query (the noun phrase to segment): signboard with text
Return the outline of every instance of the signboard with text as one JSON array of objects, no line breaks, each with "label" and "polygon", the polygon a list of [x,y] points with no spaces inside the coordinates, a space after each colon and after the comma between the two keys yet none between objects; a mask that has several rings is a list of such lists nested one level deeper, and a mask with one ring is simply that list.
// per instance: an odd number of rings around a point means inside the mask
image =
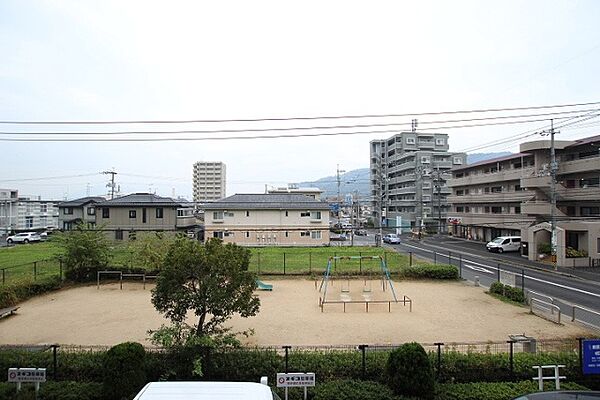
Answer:
[{"label": "signboard with text", "polygon": [[34,383],[38,382],[46,382],[46,368],[9,368],[8,373],[8,382]]},{"label": "signboard with text", "polygon": [[600,374],[600,340],[595,339],[593,340],[583,340],[582,344],[583,366],[583,373],[587,375],[588,374]]},{"label": "signboard with text", "polygon": [[277,387],[315,387],[315,373],[277,373]]}]

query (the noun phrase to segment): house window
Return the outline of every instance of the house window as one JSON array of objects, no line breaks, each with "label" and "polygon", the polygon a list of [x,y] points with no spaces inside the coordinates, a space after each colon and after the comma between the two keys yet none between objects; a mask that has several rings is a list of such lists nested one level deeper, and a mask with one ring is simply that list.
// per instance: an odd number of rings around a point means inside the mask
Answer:
[{"label": "house window", "polygon": [[600,253],[600,238],[597,238],[597,253]]},{"label": "house window", "polygon": [[411,137],[407,137],[406,140],[406,144],[413,144],[414,146],[415,142],[415,138]]},{"label": "house window", "polygon": [[224,216],[224,213],[221,211],[214,211],[213,214],[213,220],[222,220]]},{"label": "house window", "polygon": [[129,210],[129,218],[135,219],[136,217],[136,210]]},{"label": "house window", "polygon": [[430,158],[427,156],[422,156],[421,159],[421,163],[424,164],[429,164],[430,162]]},{"label": "house window", "polygon": [[321,239],[321,231],[315,231],[311,232],[311,238],[314,239]]},{"label": "house window", "polygon": [[234,236],[234,232],[227,232],[227,230],[224,234],[224,237],[232,237]]},{"label": "house window", "polygon": [[289,237],[289,232],[287,231],[286,230],[285,235],[286,238]]},{"label": "house window", "polygon": [[64,215],[72,215],[73,213],[73,208],[71,207],[65,207],[63,211]]},{"label": "house window", "polygon": [[33,217],[31,216],[26,216],[25,219],[25,227],[28,228],[32,228],[33,226]]},{"label": "house window", "polygon": [[250,237],[250,232],[246,232],[245,237],[248,238]]},{"label": "house window", "polygon": [[300,213],[300,217],[310,217],[310,213],[311,215],[310,211],[305,211],[307,212],[302,212]]},{"label": "house window", "polygon": [[102,218],[110,218],[110,215],[109,208],[102,208]]},{"label": "house window", "polygon": [[246,211],[246,217],[249,217],[250,216],[250,212],[248,211]]},{"label": "house window", "polygon": [[301,231],[300,234],[301,237],[308,237],[310,236],[310,232],[308,231]]},{"label": "house window", "polygon": [[47,204],[40,204],[40,212],[43,213],[47,213]]},{"label": "house window", "polygon": [[234,213],[232,212],[226,212],[223,214],[227,217],[234,217]]},{"label": "house window", "polygon": [[129,231],[129,232],[128,236],[129,240],[136,240],[136,232],[134,231]]},{"label": "house window", "polygon": [[156,208],[156,218],[159,219],[163,218],[164,212],[163,208]]},{"label": "house window", "polygon": [[453,164],[456,165],[461,165],[462,163],[462,158],[460,157],[453,157]]},{"label": "house window", "polygon": [[147,210],[146,208],[142,208],[142,223],[146,223],[147,221]]},{"label": "house window", "polygon": [[93,207],[88,207],[87,210],[87,215],[91,216],[95,215],[95,208]]},{"label": "house window", "polygon": [[118,240],[123,240],[123,231],[121,230],[116,230],[115,233],[115,239]]},{"label": "house window", "polygon": [[315,212],[311,212],[311,218],[315,220],[320,220],[321,218],[321,211],[317,211]]},{"label": "house window", "polygon": [[288,212],[286,209],[285,214],[285,216],[288,217]]},{"label": "house window", "polygon": [[223,239],[223,235],[224,236],[222,231],[217,231],[213,232],[213,238],[216,238]]}]

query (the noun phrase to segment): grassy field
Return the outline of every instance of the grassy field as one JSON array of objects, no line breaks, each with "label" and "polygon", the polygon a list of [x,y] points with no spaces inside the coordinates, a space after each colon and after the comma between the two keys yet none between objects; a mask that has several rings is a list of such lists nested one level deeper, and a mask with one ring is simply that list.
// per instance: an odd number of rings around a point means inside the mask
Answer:
[{"label": "grassy field", "polygon": [[[323,273],[326,269],[328,258],[332,256],[384,256],[387,264],[392,272],[397,271],[408,264],[408,257],[394,252],[384,252],[383,248],[363,247],[323,247],[311,248],[301,247],[279,248],[251,248],[252,255],[250,263],[250,269],[261,274],[296,274]],[[6,248],[0,248],[0,273],[3,269],[5,283],[17,280],[36,278],[46,276],[57,276],[60,272],[60,264],[57,257],[61,255],[61,249],[57,242],[52,240],[47,242],[24,245],[18,245]],[[338,260],[334,262],[334,272],[342,274],[346,273],[375,272],[380,268],[379,260]],[[125,244],[113,246],[113,253],[112,266],[128,265],[129,251]],[[2,278],[0,274],[0,283]]]}]

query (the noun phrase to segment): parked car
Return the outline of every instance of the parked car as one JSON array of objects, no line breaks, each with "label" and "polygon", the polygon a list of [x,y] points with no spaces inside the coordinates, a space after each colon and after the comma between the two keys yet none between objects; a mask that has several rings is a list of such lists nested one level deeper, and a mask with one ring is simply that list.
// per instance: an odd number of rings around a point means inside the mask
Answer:
[{"label": "parked car", "polygon": [[355,235],[360,236],[366,236],[368,235],[366,230],[362,229],[356,229],[354,232]]},{"label": "parked car", "polygon": [[549,391],[547,392],[537,392],[521,396],[512,400],[583,400],[600,399],[600,391]]},{"label": "parked car", "polygon": [[521,237],[517,236],[501,236],[494,239],[486,244],[487,251],[502,253],[508,251],[519,251],[521,246]]},{"label": "parked car", "polygon": [[40,235],[35,232],[27,232],[23,233],[19,233],[15,235],[9,236],[7,237],[6,241],[8,244],[17,243],[24,243],[37,242],[41,241],[41,239]]},{"label": "parked car", "polygon": [[265,400],[280,400],[279,396],[271,391],[270,387],[263,383],[243,382],[172,382],[165,381],[161,382],[150,382],[137,394],[134,400],[168,400],[176,398],[178,399],[201,400],[217,399],[226,400],[242,400],[246,399]]},{"label": "parked car", "polygon": [[401,243],[401,240],[399,235],[395,234],[386,234],[385,236],[384,234],[383,241],[384,243],[393,244],[397,244]]},{"label": "parked car", "polygon": [[345,234],[341,234],[339,235],[330,237],[330,241],[343,241],[347,240],[347,236]]}]

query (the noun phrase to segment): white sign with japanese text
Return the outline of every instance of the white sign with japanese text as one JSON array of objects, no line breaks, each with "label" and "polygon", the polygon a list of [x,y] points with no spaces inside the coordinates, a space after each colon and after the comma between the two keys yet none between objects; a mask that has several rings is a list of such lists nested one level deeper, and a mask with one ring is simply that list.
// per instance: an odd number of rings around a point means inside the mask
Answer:
[{"label": "white sign with japanese text", "polygon": [[315,387],[315,373],[277,373],[277,387]]},{"label": "white sign with japanese text", "polygon": [[8,382],[22,382],[26,383],[31,382],[46,382],[46,368],[9,368],[8,373]]}]

